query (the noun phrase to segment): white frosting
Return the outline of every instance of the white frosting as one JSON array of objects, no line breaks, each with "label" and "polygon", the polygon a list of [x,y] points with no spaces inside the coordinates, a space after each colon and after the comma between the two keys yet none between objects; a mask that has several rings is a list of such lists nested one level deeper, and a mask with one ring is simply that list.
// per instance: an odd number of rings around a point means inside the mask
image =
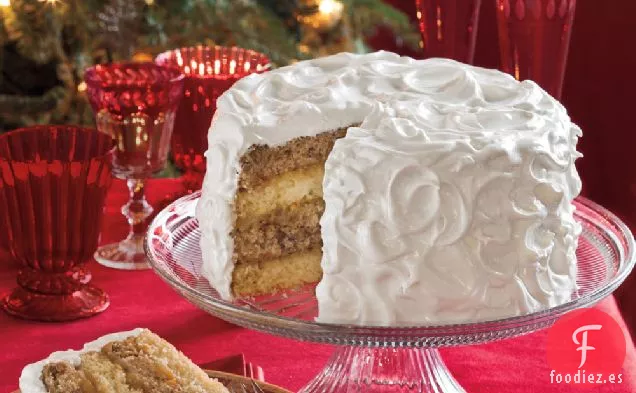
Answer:
[{"label": "white frosting", "polygon": [[130,331],[120,332],[106,335],[84,345],[81,350],[71,350],[55,352],[45,359],[38,362],[27,365],[22,371],[19,381],[20,393],[48,393],[41,379],[42,370],[46,364],[63,361],[66,361],[76,366],[80,364],[80,355],[87,352],[94,351],[99,351],[102,347],[111,342],[123,340],[129,337],[133,337],[140,334],[146,329],[138,328]]},{"label": "white frosting", "polygon": [[580,226],[574,221],[572,201],[582,187],[574,166],[579,128],[572,124],[563,106],[531,81],[518,82],[509,75],[444,59],[415,60],[382,51],[367,55],[342,54],[309,61],[243,79],[221,97],[208,137],[207,172],[197,213],[202,233],[203,273],[224,298],[229,299],[232,268],[231,207],[237,187],[240,157],[254,144],[279,145],[299,136],[308,136],[362,122],[361,127],[348,129],[347,136],[337,141],[325,165],[324,196],[326,207],[321,222],[323,242],[323,278],[317,288],[319,321],[373,325],[445,324],[507,317],[531,312],[568,301],[575,288],[576,264],[575,252]]}]

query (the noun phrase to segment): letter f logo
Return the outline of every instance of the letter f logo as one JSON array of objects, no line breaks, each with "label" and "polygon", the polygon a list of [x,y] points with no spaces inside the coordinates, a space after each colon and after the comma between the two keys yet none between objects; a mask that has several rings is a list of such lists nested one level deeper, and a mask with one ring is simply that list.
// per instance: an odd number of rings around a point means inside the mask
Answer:
[{"label": "letter f logo", "polygon": [[[595,350],[596,348],[587,345],[588,341],[588,331],[593,330],[600,330],[602,327],[602,325],[584,325],[575,330],[572,335],[572,339],[575,344],[580,345],[576,350],[581,352],[581,361],[578,367],[579,369],[585,364],[586,360],[586,355],[588,350]],[[577,337],[579,333],[582,333],[582,338],[580,342]]]}]

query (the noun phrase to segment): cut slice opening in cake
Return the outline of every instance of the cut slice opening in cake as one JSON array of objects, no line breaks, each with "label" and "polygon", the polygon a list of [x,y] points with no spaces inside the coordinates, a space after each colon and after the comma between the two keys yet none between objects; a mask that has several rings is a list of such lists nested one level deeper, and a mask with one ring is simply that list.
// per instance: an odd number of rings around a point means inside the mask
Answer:
[{"label": "cut slice opening in cake", "polygon": [[231,234],[234,244],[232,259],[235,265],[232,275],[232,292],[237,296],[253,296],[273,293],[282,290],[318,282],[322,276],[320,265],[322,254],[322,243],[320,227],[320,219],[324,211],[323,190],[324,166],[336,140],[345,136],[348,127],[336,130],[324,132],[312,137],[302,137],[296,138],[281,146],[254,145],[241,157],[237,191],[233,206],[233,229]]}]

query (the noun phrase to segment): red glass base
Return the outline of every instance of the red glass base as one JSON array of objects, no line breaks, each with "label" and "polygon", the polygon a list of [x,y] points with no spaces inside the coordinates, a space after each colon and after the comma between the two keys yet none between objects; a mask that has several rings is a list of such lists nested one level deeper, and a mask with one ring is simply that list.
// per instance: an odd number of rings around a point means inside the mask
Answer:
[{"label": "red glass base", "polygon": [[90,285],[85,285],[81,289],[69,294],[54,295],[37,293],[18,287],[2,300],[2,308],[8,313],[14,316],[25,319],[50,322],[67,321],[90,317],[100,313],[106,309],[110,304],[108,295],[102,290]]},{"label": "red glass base", "polygon": [[97,249],[94,255],[95,260],[102,265],[111,268],[123,270],[144,270],[149,268],[143,246],[144,234],[132,234],[119,243],[114,243],[102,246]]}]

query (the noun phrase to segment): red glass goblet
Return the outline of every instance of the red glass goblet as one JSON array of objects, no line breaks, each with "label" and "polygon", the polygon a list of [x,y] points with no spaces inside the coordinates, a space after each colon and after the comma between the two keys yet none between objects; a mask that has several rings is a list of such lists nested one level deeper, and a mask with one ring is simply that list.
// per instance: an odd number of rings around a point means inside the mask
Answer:
[{"label": "red glass goblet", "polygon": [[88,284],[92,275],[83,267],[97,247],[106,194],[111,182],[112,137],[94,130],[70,126],[40,126],[12,131],[0,136],[0,220],[7,237],[10,254],[21,265],[17,279],[18,287],[2,301],[4,311],[22,318],[46,321],[65,321],[94,315],[106,309],[109,304],[108,296],[100,289]]},{"label": "red glass goblet", "polygon": [[418,26],[422,35],[423,50],[426,58],[435,57],[444,57],[470,64],[473,62],[481,0],[416,0]]},{"label": "red glass goblet", "polygon": [[96,116],[97,128],[115,139],[116,145],[113,162],[113,172],[116,177],[126,179],[130,194],[130,201],[122,207],[122,213],[128,220],[130,227],[128,236],[121,242],[100,247],[95,254],[95,258],[99,263],[112,268],[132,270],[148,268],[143,248],[143,241],[148,219],[153,210],[144,195],[145,180],[164,168],[167,160],[170,139],[178,104],[183,92],[183,77],[178,70],[159,66],[152,63],[118,64],[98,65],[88,69],[85,74],[88,97]]},{"label": "red glass goblet", "polygon": [[511,74],[518,80],[530,79],[536,82],[555,98],[560,99],[561,95],[569,45],[576,4],[576,0],[496,0],[499,43],[503,70]]},{"label": "red glass goblet", "polygon": [[177,49],[160,54],[156,59],[156,63],[162,66],[179,68],[185,77],[184,95],[182,99],[176,116],[174,133],[171,145],[172,154],[175,164],[184,171],[183,182],[186,192],[190,193],[201,188],[205,167],[204,153],[207,149],[207,132],[216,109],[216,99],[239,79],[253,73],[264,72],[270,68],[269,59],[261,53],[236,47],[209,47],[199,46]]}]

